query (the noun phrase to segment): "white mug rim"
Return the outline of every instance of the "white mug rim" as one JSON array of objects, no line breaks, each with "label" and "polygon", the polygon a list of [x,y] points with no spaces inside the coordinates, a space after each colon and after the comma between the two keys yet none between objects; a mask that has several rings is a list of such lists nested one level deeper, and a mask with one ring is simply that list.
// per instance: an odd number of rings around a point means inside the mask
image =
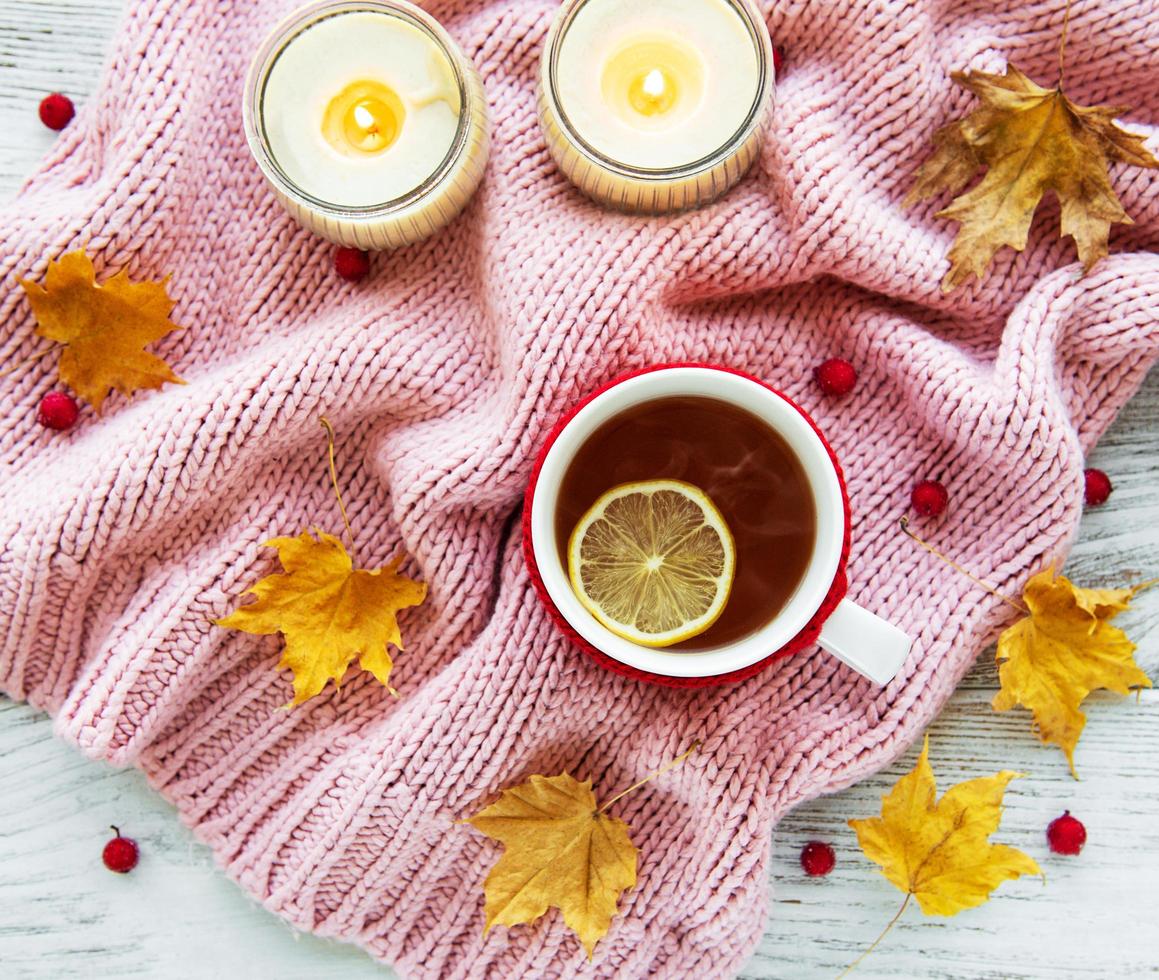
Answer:
[{"label": "white mug rim", "polygon": [[[797,405],[758,380],[732,370],[706,366],[672,366],[639,373],[612,384],[587,401],[562,426],[542,457],[531,495],[529,524],[531,550],[544,591],[563,620],[588,644],[619,663],[649,673],[676,678],[696,678],[728,674],[756,664],[782,649],[806,627],[822,606],[841,567],[848,521],[842,478],[833,455],[810,418]],[[780,612],[760,629],[731,643],[703,650],[682,650],[678,653],[640,646],[613,634],[585,609],[574,594],[558,551],[555,533],[555,512],[560,484],[575,453],[602,423],[639,403],[679,395],[720,399],[753,413],[782,436],[801,462],[813,493],[817,524],[813,553],[801,583]]]}]

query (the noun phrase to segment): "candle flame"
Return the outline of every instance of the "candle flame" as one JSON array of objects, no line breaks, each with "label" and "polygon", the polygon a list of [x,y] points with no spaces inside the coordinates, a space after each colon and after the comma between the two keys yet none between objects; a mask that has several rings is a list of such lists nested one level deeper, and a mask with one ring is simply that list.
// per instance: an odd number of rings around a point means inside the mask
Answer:
[{"label": "candle flame", "polygon": [[359,104],[354,106],[353,113],[356,124],[369,133],[377,132],[376,120],[374,115],[363,105]]},{"label": "candle flame", "polygon": [[347,156],[375,155],[389,149],[398,139],[406,117],[406,108],[398,94],[386,83],[370,79],[360,79],[349,84],[331,99],[324,112],[322,122],[322,136],[340,153]]},{"label": "candle flame", "polygon": [[604,101],[619,112],[626,112],[633,126],[641,123],[651,129],[666,128],[695,110],[703,90],[703,66],[700,55],[680,41],[662,38],[657,40],[644,39],[621,48],[603,64],[600,81]]},{"label": "candle flame", "polygon": [[660,98],[664,93],[666,85],[663,72],[658,69],[652,69],[645,77],[642,83],[642,88],[645,94],[656,99]]}]

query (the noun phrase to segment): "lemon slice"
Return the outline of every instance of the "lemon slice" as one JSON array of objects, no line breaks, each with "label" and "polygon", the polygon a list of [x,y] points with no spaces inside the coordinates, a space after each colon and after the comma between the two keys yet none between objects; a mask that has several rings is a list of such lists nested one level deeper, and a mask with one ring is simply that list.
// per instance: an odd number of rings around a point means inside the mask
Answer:
[{"label": "lemon slice", "polygon": [[702,634],[719,617],[728,599],[735,572],[734,540],[720,511],[700,488],[678,480],[653,480],[620,485],[603,494],[579,521],[568,542],[568,571],[571,584],[581,603],[612,633],[641,645],[660,648]]}]

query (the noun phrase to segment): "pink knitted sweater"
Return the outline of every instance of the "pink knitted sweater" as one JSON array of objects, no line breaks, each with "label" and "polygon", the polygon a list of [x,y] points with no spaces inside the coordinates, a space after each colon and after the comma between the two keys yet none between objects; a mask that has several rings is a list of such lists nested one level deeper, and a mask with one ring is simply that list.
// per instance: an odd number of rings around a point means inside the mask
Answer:
[{"label": "pink knitted sweater", "polygon": [[[535,121],[533,76],[554,0],[442,0],[428,4],[477,61],[492,105],[495,149],[482,189],[463,217],[432,241],[374,259],[372,278],[354,288],[333,275],[332,250],[283,215],[243,146],[239,99],[248,54],[294,1],[143,0],[131,4],[105,82],[19,197],[0,212],[0,352],[17,359],[42,348],[17,280],[42,277],[48,258],[85,245],[105,275],[126,265],[136,279],[169,275],[181,331],[157,346],[188,384],[111,402],[63,437],[35,425],[35,405],[55,377],[48,359],[1,381],[0,689],[53,712],[59,732],[91,756],[141,768],[243,888],[299,927],[361,944],[411,977],[725,977],[739,970],[765,926],[769,845],[777,819],[796,803],[849,784],[893,759],[936,713],[1009,611],[897,533],[912,483],[933,475],[951,487],[948,517],[920,527],[934,542],[1007,592],[1069,546],[1081,513],[1083,458],[1159,354],[1159,176],[1117,167],[1114,180],[1137,224],[1114,231],[1114,255],[1081,281],[1049,206],[1023,255],[1002,252],[984,283],[944,296],[938,290],[953,226],[899,205],[934,128],[972,103],[946,76],[954,66],[1000,69],[1007,55],[1040,81],[1052,80],[1064,0],[969,4],[924,0],[780,0],[766,5],[773,36],[789,50],[772,137],[755,171],[720,203],[697,213],[648,220],[592,206],[555,173]],[[812,411],[845,464],[854,517],[849,593],[917,638],[904,672],[881,691],[815,650],[789,658],[735,687],[687,691],[654,687],[604,671],[560,637],[532,590],[519,543],[519,502],[543,436],[576,398],[617,373],[664,359],[718,362],[757,373]],[[361,563],[369,567],[405,548],[432,595],[403,619],[407,645],[393,677],[400,701],[365,673],[288,713],[289,676],[275,669],[280,643],[211,626],[276,559],[260,542],[316,524],[339,529],[318,420],[325,412],[339,430],[340,467]],[[700,739],[704,748],[684,766],[617,805],[641,851],[639,879],[591,966],[557,915],[482,938],[482,881],[498,847],[455,821],[531,773],[572,772],[612,794]],[[1159,10],[1151,0],[1075,0],[1068,91],[1079,101],[1133,101],[1137,120],[1159,120]],[[857,363],[862,381],[849,398],[828,400],[810,382],[811,366],[834,354]]]}]

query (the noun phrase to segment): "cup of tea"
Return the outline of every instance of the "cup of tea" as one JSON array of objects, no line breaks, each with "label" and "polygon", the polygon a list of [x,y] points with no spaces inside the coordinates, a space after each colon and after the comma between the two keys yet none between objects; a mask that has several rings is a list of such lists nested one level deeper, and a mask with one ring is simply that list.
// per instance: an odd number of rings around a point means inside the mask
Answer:
[{"label": "cup of tea", "polygon": [[815,644],[881,686],[900,671],[913,641],[900,629],[845,598],[850,516],[843,475],[836,457],[813,421],[799,406],[758,379],[733,369],[701,364],[677,364],[651,368],[620,377],[584,400],[555,427],[541,452],[527,491],[523,522],[524,546],[534,585],[562,631],[604,666],[642,679],[680,686],[696,686],[742,680],[775,660]]}]

